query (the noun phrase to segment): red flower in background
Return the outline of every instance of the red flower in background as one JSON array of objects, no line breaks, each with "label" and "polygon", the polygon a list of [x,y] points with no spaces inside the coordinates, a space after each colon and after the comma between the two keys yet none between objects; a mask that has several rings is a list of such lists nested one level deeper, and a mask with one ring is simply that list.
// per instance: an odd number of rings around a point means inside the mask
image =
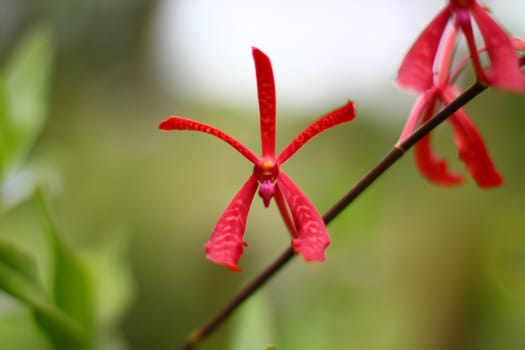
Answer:
[{"label": "red flower in background", "polygon": [[[448,120],[452,125],[459,156],[465,164],[470,174],[481,188],[489,188],[503,184],[503,180],[495,168],[479,133],[464,111],[459,108]],[[422,93],[416,102],[412,110],[401,136],[400,141],[404,140],[413,132],[416,127],[430,119],[439,105],[448,105],[460,91],[450,83],[452,78],[449,74],[449,67],[453,54],[456,37],[456,30],[452,29],[444,42],[441,58],[438,67],[437,75],[432,81],[432,86]],[[415,151],[416,163],[420,172],[432,182],[443,185],[451,185],[463,183],[463,176],[450,171],[446,162],[438,158],[432,153],[430,145],[431,134],[428,134],[415,145]]]},{"label": "red flower in background", "polygon": [[[453,19],[455,28],[459,28],[464,34],[478,81],[492,86],[499,89],[517,92],[525,90],[525,83],[521,73],[521,69],[510,38],[500,26],[493,20],[484,7],[474,0],[449,0],[449,4],[437,15],[421,34],[405,57],[399,70],[397,80],[401,86],[422,92],[432,88],[433,84],[433,67],[443,34],[449,21]],[[471,19],[475,22],[484,40],[490,61],[490,67],[486,70],[482,66],[474,37]]]},{"label": "red flower in background", "polygon": [[199,122],[176,116],[172,116],[161,122],[159,128],[163,130],[188,130],[204,132],[214,136],[229,144],[254,164],[253,173],[232,200],[217,223],[209,241],[205,246],[208,259],[225,266],[234,271],[239,271],[238,261],[246,244],[243,239],[248,213],[257,188],[265,206],[269,206],[271,199],[275,198],[278,208],[292,236],[292,244],[296,253],[301,254],[306,261],[324,261],[325,257],[324,252],[330,241],[323,219],[309,199],[280,167],[285,162],[306,143],[318,134],[336,125],[354,120],[355,114],[354,104],[350,102],[315,121],[303,131],[275,158],[275,141],[276,101],[273,72],[269,58],[257,48],[252,49],[256,71],[262,147],[262,157],[260,158],[247,147],[223,131]]}]

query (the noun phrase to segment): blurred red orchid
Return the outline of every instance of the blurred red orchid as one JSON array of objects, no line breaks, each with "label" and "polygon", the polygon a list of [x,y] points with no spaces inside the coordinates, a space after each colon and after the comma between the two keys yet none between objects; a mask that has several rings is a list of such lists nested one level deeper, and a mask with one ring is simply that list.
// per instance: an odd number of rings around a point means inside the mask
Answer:
[{"label": "blurred red orchid", "polygon": [[[454,27],[460,29],[465,36],[471,59],[479,83],[487,84],[499,89],[515,92],[522,92],[525,88],[525,82],[522,76],[520,66],[510,38],[500,26],[491,18],[486,9],[475,0],[449,0],[449,4],[435,17],[418,38],[403,60],[398,73],[397,81],[403,87],[422,92],[432,88],[433,84],[433,68],[439,47],[448,22],[454,18]],[[490,66],[487,70],[482,67],[473,32],[471,18],[474,20],[484,40],[490,61]]]},{"label": "blurred red orchid", "polygon": [[208,259],[225,266],[234,271],[239,271],[238,261],[246,244],[243,239],[249,210],[257,188],[265,206],[269,206],[271,199],[275,198],[277,206],[292,236],[292,244],[296,253],[301,254],[306,261],[324,261],[325,256],[324,252],[330,241],[323,219],[309,199],[280,167],[286,161],[305,144],[318,134],[336,125],[351,121],[355,118],[355,105],[350,102],[318,119],[304,130],[275,158],[275,145],[276,101],[273,72],[269,58],[257,48],[253,48],[252,52],[255,64],[259,105],[262,148],[262,157],[260,158],[248,148],[231,136],[216,128],[199,122],[177,116],[172,116],[161,122],[159,128],[163,130],[189,130],[203,132],[214,136],[226,142],[254,164],[253,173],[232,200],[218,221],[209,241],[205,246]]},{"label": "blurred red orchid", "polygon": [[[495,168],[479,133],[464,111],[459,109],[448,119],[452,126],[459,155],[473,178],[481,188],[488,188],[503,185],[503,180]],[[452,29],[446,39],[438,67],[437,76],[433,79],[431,87],[421,94],[413,108],[400,138],[401,142],[411,135],[416,127],[430,119],[439,105],[448,105],[460,91],[452,85],[449,73],[449,66],[452,58],[456,36],[456,30]],[[428,134],[415,145],[415,151],[416,163],[421,173],[430,180],[435,183],[443,185],[451,185],[463,183],[463,176],[449,171],[447,163],[433,155],[430,146],[430,134]]]}]

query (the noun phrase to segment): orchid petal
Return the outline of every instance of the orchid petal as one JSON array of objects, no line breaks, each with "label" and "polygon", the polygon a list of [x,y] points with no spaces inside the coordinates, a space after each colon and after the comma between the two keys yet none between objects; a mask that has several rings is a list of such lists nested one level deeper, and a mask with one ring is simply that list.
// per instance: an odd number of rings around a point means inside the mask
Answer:
[{"label": "orchid petal", "polygon": [[330,128],[343,123],[351,121],[355,119],[355,105],[350,100],[347,104],[331,112],[312,123],[290,142],[286,148],[281,152],[276,161],[280,165],[286,161],[304,145],[314,137],[320,133]]},{"label": "orchid petal", "polygon": [[[487,73],[491,86],[504,90],[516,92],[522,92],[525,88],[525,83],[518,59],[515,53],[511,39],[505,32],[487,13],[485,9],[477,3],[473,3],[471,7],[471,12],[483,37],[491,63],[491,67]],[[471,55],[477,55],[477,52],[471,52]]]},{"label": "orchid petal", "polygon": [[177,116],[171,116],[160,123],[159,128],[166,131],[175,130],[186,130],[202,132],[212,135],[222,140],[230,145],[249,160],[255,164],[259,161],[258,157],[249,149],[243,144],[231,136],[216,128],[206,124],[189,119]]},{"label": "orchid petal", "polygon": [[293,181],[281,170],[278,178],[277,185],[279,189],[282,193],[290,209],[296,230],[296,236],[292,240],[292,244],[296,253],[301,254],[306,261],[317,261],[321,262],[325,260],[325,249],[330,243],[330,239],[324,222],[320,214],[311,202]]},{"label": "orchid petal", "polygon": [[275,188],[275,193],[274,198],[282,218],[289,232],[292,237],[296,237],[297,233],[295,227],[295,225],[290,215],[289,209],[286,203],[286,201],[278,185]]},{"label": "orchid petal", "polygon": [[[473,30],[471,22],[471,14],[468,8],[460,7],[455,12],[455,25],[460,28],[463,33],[466,40],[467,46],[470,53],[470,60],[472,63],[475,74],[477,78],[477,81],[483,84],[488,84],[489,80],[481,63],[480,58],[477,52],[477,48]],[[470,7],[473,5],[467,5]]]},{"label": "orchid petal", "polygon": [[449,5],[440,12],[424,30],[408,52],[403,61],[398,72],[397,81],[400,86],[422,92],[433,86],[433,67],[435,59],[443,33],[452,13]]},{"label": "orchid petal", "polygon": [[205,249],[208,259],[216,263],[224,265],[232,271],[240,271],[238,264],[243,248],[248,245],[243,241],[243,236],[245,231],[248,213],[258,185],[257,180],[252,175],[232,200],[218,221],[209,241],[205,245]]},{"label": "orchid petal", "polygon": [[459,184],[463,182],[463,176],[452,172],[448,170],[448,165],[446,161],[438,158],[432,153],[430,146],[430,134],[427,135],[417,142],[414,148],[415,152],[415,157],[417,166],[421,174],[434,183],[446,186]]},{"label": "orchid petal", "polygon": [[458,29],[454,26],[450,26],[448,31],[442,40],[440,57],[437,61],[436,66],[437,72],[437,76],[436,80],[434,84],[440,86],[444,84],[448,84],[451,80],[450,71],[451,64],[453,59],[456,45],[457,41]]},{"label": "orchid petal", "polygon": [[497,171],[491,159],[480,135],[472,123],[463,111],[458,111],[449,119],[454,129],[456,141],[460,158],[463,160],[469,172],[480,188],[487,188],[501,186],[503,183],[503,179]]},{"label": "orchid petal", "polygon": [[[450,171],[449,172],[447,161],[437,158],[433,153],[430,146],[431,138],[430,134],[428,134],[416,143],[414,153],[417,167],[421,174],[434,183],[447,186],[458,184],[463,182],[463,177]],[[435,110],[436,105],[438,101],[438,90],[427,93],[428,97],[426,109],[425,109],[420,117],[420,123],[424,123],[431,118]]]},{"label": "orchid petal", "polygon": [[[463,70],[466,65],[470,60],[470,56],[468,56],[457,63],[454,69],[450,75],[450,80],[454,80],[459,73]],[[515,37],[511,37],[510,40],[511,40],[511,44],[514,50],[519,51],[525,51],[525,41],[524,41],[519,38]],[[477,50],[478,55],[487,51],[487,47],[485,46]],[[523,71],[522,74],[523,76]]]},{"label": "orchid petal", "polygon": [[255,64],[260,117],[260,122],[262,149],[262,156],[267,157],[274,158],[275,154],[276,112],[276,99],[274,79],[271,63],[268,57],[263,52],[256,48],[252,48],[252,52]]},{"label": "orchid petal", "polygon": [[[454,131],[456,144],[458,149],[459,156],[465,164],[467,169],[480,188],[485,188],[496,187],[503,184],[503,179],[497,171],[494,165],[479,133],[464,111],[460,109],[453,114],[449,119]],[[453,98],[453,92],[449,90],[443,93],[443,100],[448,104]]]},{"label": "orchid petal", "polygon": [[416,101],[411,111],[403,130],[399,139],[399,142],[404,142],[414,131],[418,125],[423,116],[423,113],[429,108],[433,109],[434,102],[437,94],[437,89],[432,89],[422,94]]}]

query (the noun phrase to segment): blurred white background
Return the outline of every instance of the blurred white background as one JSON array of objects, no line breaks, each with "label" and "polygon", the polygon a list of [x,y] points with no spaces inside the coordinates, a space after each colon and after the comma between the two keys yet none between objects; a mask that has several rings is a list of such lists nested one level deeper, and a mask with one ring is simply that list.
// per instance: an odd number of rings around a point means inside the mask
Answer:
[{"label": "blurred white background", "polygon": [[[416,37],[445,4],[444,0],[402,0],[398,1],[380,0],[369,2],[341,0],[317,1],[287,0],[255,1],[233,0],[218,1],[208,0],[186,0],[176,1],[164,0],[159,7],[153,31],[153,42],[159,77],[169,89],[188,97],[195,96],[215,102],[220,101],[228,105],[253,104],[255,96],[255,78],[250,46],[256,46],[269,55],[273,64],[277,87],[278,106],[302,111],[331,108],[341,104],[348,99],[359,100],[376,96],[392,96],[395,103],[399,96],[394,83],[395,75],[401,59]],[[505,0],[497,2],[484,2],[492,11],[495,18],[514,35],[525,36],[525,24],[519,17],[525,10],[525,0]],[[373,106],[384,113],[393,107],[388,103]],[[406,109],[411,99],[401,102]]]}]

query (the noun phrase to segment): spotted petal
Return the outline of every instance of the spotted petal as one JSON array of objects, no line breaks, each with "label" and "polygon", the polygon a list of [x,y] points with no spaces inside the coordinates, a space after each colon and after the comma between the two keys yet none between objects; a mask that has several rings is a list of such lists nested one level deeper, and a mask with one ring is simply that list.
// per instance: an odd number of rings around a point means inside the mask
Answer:
[{"label": "spotted petal", "polygon": [[277,159],[277,164],[282,164],[287,160],[304,145],[314,137],[324,131],[339,124],[352,121],[355,117],[355,106],[353,102],[349,101],[347,104],[335,110],[320,118],[311,124],[290,142],[290,143],[280,154]]},{"label": "spotted petal", "polygon": [[203,132],[214,136],[222,140],[230,145],[249,160],[254,163],[258,163],[258,157],[250,149],[230,135],[216,128],[206,124],[189,119],[177,116],[171,116],[160,123],[159,128],[166,131],[173,130],[186,130]]},{"label": "spotted petal", "polygon": [[301,254],[306,261],[317,261],[321,262],[325,260],[325,249],[330,243],[330,239],[322,217],[312,203],[293,181],[281,170],[277,182],[277,186],[282,193],[290,209],[296,230],[296,236],[292,240],[292,244],[296,253]]},{"label": "spotted petal", "polygon": [[224,265],[232,271],[240,271],[238,262],[245,246],[248,246],[243,240],[246,226],[247,218],[252,201],[257,188],[257,179],[252,175],[232,200],[218,221],[209,241],[205,245],[205,249],[208,259],[216,263]]},{"label": "spotted petal", "polygon": [[260,116],[260,125],[262,148],[262,153],[263,157],[275,158],[276,108],[276,102],[275,87],[272,67],[269,59],[263,52],[256,48],[252,48],[252,52],[255,64],[256,72],[258,97]]}]

